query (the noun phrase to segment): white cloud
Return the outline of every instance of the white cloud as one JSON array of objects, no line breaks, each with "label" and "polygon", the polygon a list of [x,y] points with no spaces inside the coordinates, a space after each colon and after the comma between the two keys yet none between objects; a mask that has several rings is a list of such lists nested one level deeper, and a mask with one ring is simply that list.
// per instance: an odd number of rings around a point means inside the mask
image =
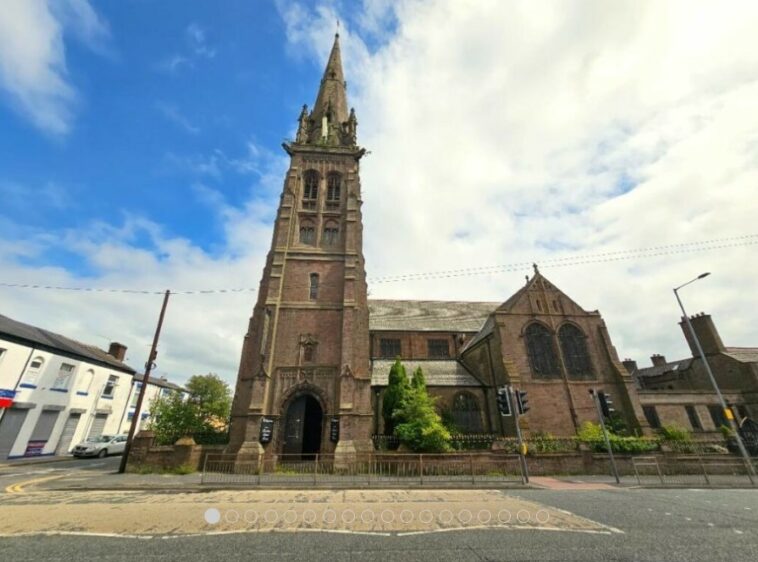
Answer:
[{"label": "white cloud", "polygon": [[200,128],[191,123],[187,117],[179,111],[177,107],[168,103],[160,102],[156,104],[157,108],[165,118],[189,134],[195,135],[200,132]]},{"label": "white cloud", "polygon": [[46,132],[58,135],[67,133],[71,127],[74,106],[77,100],[76,89],[68,82],[65,56],[64,33],[70,31],[90,48],[103,53],[109,33],[107,26],[98,16],[86,0],[66,0],[54,3],[43,0],[6,0],[0,13],[0,86],[8,94],[10,102],[36,126]]},{"label": "white cloud", "polygon": [[[758,153],[758,115],[750,107],[758,95],[758,47],[753,30],[758,22],[758,8],[752,3],[667,2],[585,3],[416,1],[392,2],[390,15],[383,2],[367,1],[363,12],[353,18],[360,34],[346,28],[341,34],[350,97],[360,121],[359,141],[372,152],[362,162],[366,256],[369,275],[448,269],[546,259],[560,255],[653,246],[755,233],[753,222]],[[643,358],[656,351],[678,356],[686,353],[671,288],[709,268],[715,275],[686,291],[692,313],[702,309],[712,313],[726,341],[733,345],[758,345],[758,329],[745,319],[758,304],[752,288],[758,273],[754,247],[736,247],[714,252],[668,255],[644,260],[611,262],[542,270],[586,308],[602,310],[620,354]],[[503,300],[522,285],[523,272],[449,282],[437,280],[371,286],[373,297]],[[329,1],[310,11],[298,2],[280,5],[293,53],[305,49],[323,65],[338,11]],[[369,32],[380,44],[372,53],[359,35]]]},{"label": "white cloud", "polygon": [[[691,313],[710,311],[728,345],[758,345],[758,330],[752,317],[758,304],[754,289],[758,268],[754,246],[562,267],[545,261],[560,256],[656,246],[754,233],[755,193],[758,177],[757,50],[752,31],[758,22],[754,4],[619,2],[576,3],[419,1],[385,3],[366,0],[364,12],[342,20],[341,37],[350,97],[360,121],[359,139],[371,152],[362,162],[365,255],[369,276],[543,260],[542,271],[585,308],[601,310],[619,353],[642,361],[655,351],[679,358],[688,351],[676,324],[679,316],[671,288],[708,269],[714,275],[687,288],[682,296]],[[5,279],[58,285],[187,289],[214,287],[257,287],[271,239],[274,213],[287,161],[252,142],[239,156],[218,151],[188,159],[168,157],[196,174],[188,194],[207,206],[207,223],[224,228],[224,243],[205,250],[141,217],[129,217],[64,233],[28,233],[1,248],[0,263]],[[232,382],[255,293],[172,297],[158,359],[158,371],[178,381],[198,372],[217,371]],[[90,341],[94,333],[125,341],[134,367],[144,363],[161,297],[99,293],[2,292],[4,314]],[[437,298],[503,301],[522,285],[525,270],[497,275],[370,285],[372,296],[390,298]],[[331,46],[338,4],[326,1],[313,10],[294,2],[279,4],[293,55],[304,53],[321,67]],[[19,265],[18,254],[44,263],[44,253],[64,249],[84,260],[93,273],[78,277],[61,268]],[[213,186],[231,173],[249,175],[251,188],[244,205],[234,206]]]}]

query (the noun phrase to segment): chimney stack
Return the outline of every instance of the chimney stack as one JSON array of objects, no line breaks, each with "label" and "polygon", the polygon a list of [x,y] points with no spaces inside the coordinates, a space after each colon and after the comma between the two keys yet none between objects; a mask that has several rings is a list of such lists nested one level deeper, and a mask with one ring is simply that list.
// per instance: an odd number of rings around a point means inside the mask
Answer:
[{"label": "chimney stack", "polygon": [[666,364],[666,360],[665,356],[659,354],[655,354],[651,356],[651,361],[654,366],[662,366]]},{"label": "chimney stack", "polygon": [[[711,355],[725,352],[725,347],[710,315],[701,312],[690,317],[690,321],[705,354]],[[692,337],[684,317],[681,318],[680,325],[682,330],[689,345],[693,357],[699,356],[696,345]]]},{"label": "chimney stack", "polygon": [[637,371],[638,367],[636,361],[628,358],[622,361],[622,363],[629,373],[632,374]]},{"label": "chimney stack", "polygon": [[112,356],[119,361],[123,361],[127,350],[126,346],[120,343],[116,342],[111,342],[109,347],[108,354]]}]

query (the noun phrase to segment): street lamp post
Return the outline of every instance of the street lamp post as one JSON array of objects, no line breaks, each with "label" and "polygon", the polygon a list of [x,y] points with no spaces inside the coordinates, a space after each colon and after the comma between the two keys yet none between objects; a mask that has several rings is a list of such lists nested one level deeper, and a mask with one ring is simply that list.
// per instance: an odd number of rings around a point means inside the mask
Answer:
[{"label": "street lamp post", "polygon": [[676,298],[691,336],[696,346],[698,352],[703,361],[707,373],[721,405],[725,416],[734,432],[737,441],[738,447],[746,463],[750,475],[755,475],[755,471],[748,453],[745,447],[732,413],[728,408],[698,338],[696,333],[686,312],[680,297],[678,291],[687,285],[711,275],[707,272],[701,274],[697,277],[673,289]]}]

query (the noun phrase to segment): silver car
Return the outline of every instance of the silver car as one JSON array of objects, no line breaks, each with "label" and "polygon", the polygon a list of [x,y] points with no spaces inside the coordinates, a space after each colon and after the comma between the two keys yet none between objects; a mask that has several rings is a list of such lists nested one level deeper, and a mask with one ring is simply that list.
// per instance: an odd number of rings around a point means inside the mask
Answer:
[{"label": "silver car", "polygon": [[91,438],[75,446],[72,452],[74,457],[95,457],[102,458],[109,455],[123,454],[128,435],[102,435],[97,437]]}]

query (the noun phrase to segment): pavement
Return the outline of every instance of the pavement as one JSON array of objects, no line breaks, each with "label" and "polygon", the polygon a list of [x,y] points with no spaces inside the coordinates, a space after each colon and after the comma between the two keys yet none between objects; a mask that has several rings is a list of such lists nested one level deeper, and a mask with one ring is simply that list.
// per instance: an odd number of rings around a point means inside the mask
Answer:
[{"label": "pavement", "polygon": [[[136,557],[152,559],[235,560],[404,560],[684,560],[758,560],[758,489],[646,489],[614,486],[598,478],[534,478],[535,489],[448,490],[430,489],[283,490],[263,489],[209,490],[200,486],[177,492],[176,483],[188,483],[199,475],[115,475],[119,457],[66,461],[50,464],[0,468],[0,551],[3,559],[44,560],[132,560]],[[105,482],[115,483],[140,481],[153,489],[96,489]]]}]

